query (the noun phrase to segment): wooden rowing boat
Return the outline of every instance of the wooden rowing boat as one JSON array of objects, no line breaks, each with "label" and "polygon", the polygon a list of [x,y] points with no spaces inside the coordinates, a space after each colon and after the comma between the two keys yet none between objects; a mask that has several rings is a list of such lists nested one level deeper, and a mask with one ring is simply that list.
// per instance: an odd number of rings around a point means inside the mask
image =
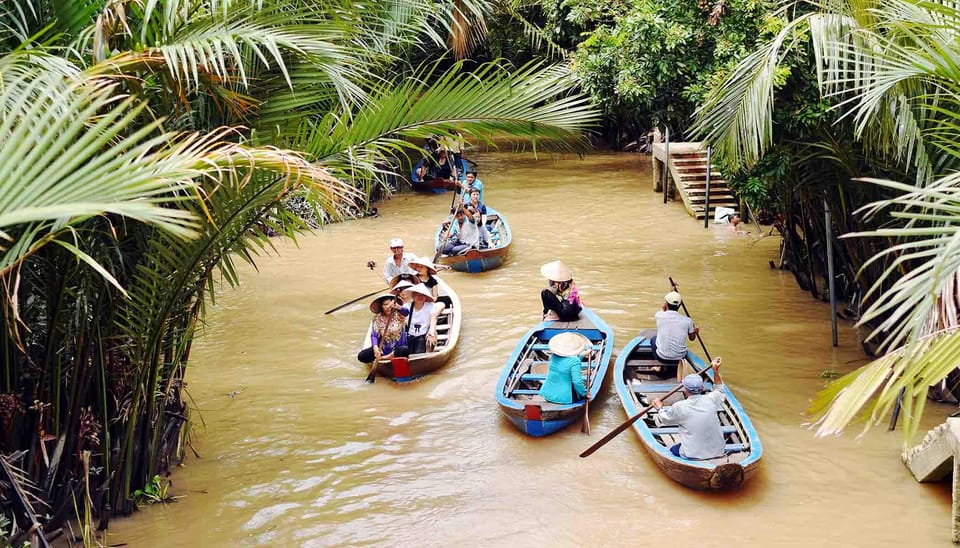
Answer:
[{"label": "wooden rowing boat", "polygon": [[[540,323],[526,333],[517,346],[507,362],[496,386],[495,396],[503,414],[523,433],[538,437],[551,434],[582,418],[586,400],[593,401],[599,393],[612,355],[614,340],[614,330],[588,308],[584,308],[577,322],[546,321]],[[557,404],[546,401],[539,394],[539,389],[546,377],[550,355],[547,342],[554,336],[565,331],[576,331],[591,340],[594,354],[593,358],[582,362],[583,377],[588,388],[587,399],[570,404]]]},{"label": "wooden rowing boat", "polygon": [[[378,362],[377,375],[392,379],[399,383],[407,382],[417,379],[442,367],[451,357],[459,340],[462,318],[462,310],[459,298],[455,291],[441,278],[437,277],[438,283],[438,301],[446,303],[446,307],[438,318],[437,333],[437,348],[432,352],[411,355],[407,358],[383,359]],[[368,329],[364,338],[363,349],[371,346],[371,325]]]},{"label": "wooden rowing boat", "polygon": [[[479,273],[497,268],[503,264],[507,258],[512,241],[512,235],[510,227],[505,217],[500,213],[487,205],[486,226],[491,238],[491,245],[485,248],[468,250],[464,255],[441,255],[437,262],[448,266],[457,271],[471,273]],[[440,250],[441,240],[446,232],[444,224],[440,223],[435,234],[435,250]]]},{"label": "wooden rowing boat", "polygon": [[417,176],[418,169],[423,166],[425,159],[421,158],[413,167],[410,177],[410,184],[415,191],[423,192],[460,191],[460,185],[465,179],[465,173],[470,169],[466,159],[461,158],[458,168],[458,180],[454,181],[429,177],[422,179]]},{"label": "wooden rowing boat", "polygon": [[[726,385],[726,400],[722,410],[718,414],[725,433],[726,455],[708,460],[692,460],[675,456],[669,449],[679,442],[679,427],[661,425],[658,421],[657,411],[654,407],[632,425],[650,456],[661,470],[673,480],[694,489],[729,489],[739,486],[756,472],[762,455],[762,444],[746,412]],[[678,368],[665,366],[654,358],[651,351],[650,340],[656,330],[646,330],[629,342],[617,358],[614,367],[614,380],[619,398],[628,416],[632,417],[676,387],[684,375],[706,369],[708,365],[698,356],[688,350],[687,357]],[[684,399],[683,391],[679,391],[665,400],[665,406]],[[706,389],[712,389],[713,370],[706,372],[710,380],[705,379]]]}]

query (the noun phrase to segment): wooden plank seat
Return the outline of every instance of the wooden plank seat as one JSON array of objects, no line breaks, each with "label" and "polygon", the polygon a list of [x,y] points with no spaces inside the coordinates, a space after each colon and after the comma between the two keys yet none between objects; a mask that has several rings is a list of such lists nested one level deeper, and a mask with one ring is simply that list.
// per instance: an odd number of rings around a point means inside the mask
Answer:
[{"label": "wooden plank seat", "polygon": [[[549,348],[548,344],[544,343],[541,343],[532,345],[532,350],[548,350]],[[593,344],[589,347],[593,350],[598,351],[603,347],[599,344]]]},{"label": "wooden plank seat", "polygon": [[515,389],[511,391],[511,395],[539,395],[539,389]]},{"label": "wooden plank seat", "polygon": [[[679,426],[660,426],[662,427],[651,428],[649,429],[652,435],[666,435],[679,434]],[[738,431],[737,427],[732,425],[726,425],[722,427],[724,434],[730,434],[737,433]]]},{"label": "wooden plank seat", "polygon": [[641,393],[647,393],[651,392],[656,393],[665,393],[669,392],[677,387],[680,383],[643,383],[639,384],[632,384],[631,388],[634,392]]},{"label": "wooden plank seat", "polygon": [[[522,381],[544,382],[548,374],[527,373],[522,375],[521,378]],[[585,370],[588,367],[585,361],[580,368]],[[593,369],[596,370],[595,366]]]}]

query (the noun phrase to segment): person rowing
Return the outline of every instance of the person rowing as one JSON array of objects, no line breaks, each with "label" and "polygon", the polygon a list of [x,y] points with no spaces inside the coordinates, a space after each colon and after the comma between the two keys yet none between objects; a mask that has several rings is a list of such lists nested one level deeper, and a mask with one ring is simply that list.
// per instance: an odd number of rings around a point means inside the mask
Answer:
[{"label": "person rowing", "polygon": [[[385,293],[376,297],[369,306],[370,310],[374,315],[371,325],[370,346],[361,350],[356,358],[362,363],[371,364],[371,371],[375,371],[379,360],[397,357],[406,357],[410,354],[407,345],[406,315],[407,311],[401,308],[402,302],[400,297],[390,293]],[[373,383],[372,375],[367,380]]]},{"label": "person rowing", "polygon": [[671,453],[679,457],[692,460],[700,460],[716,458],[725,455],[725,441],[722,426],[718,417],[718,411],[723,411],[723,404],[726,399],[726,394],[720,373],[721,358],[716,356],[711,363],[715,381],[713,390],[704,394],[704,382],[700,374],[691,374],[684,377],[682,382],[685,399],[668,406],[657,398],[651,403],[658,411],[659,423],[664,426],[679,425],[680,443],[673,445],[670,449]]},{"label": "person rowing", "polygon": [[390,240],[390,246],[391,254],[384,261],[384,267],[382,273],[384,280],[389,283],[400,274],[411,275],[417,274],[414,270],[409,267],[409,261],[415,256],[404,252],[404,244],[401,238],[397,237]]}]

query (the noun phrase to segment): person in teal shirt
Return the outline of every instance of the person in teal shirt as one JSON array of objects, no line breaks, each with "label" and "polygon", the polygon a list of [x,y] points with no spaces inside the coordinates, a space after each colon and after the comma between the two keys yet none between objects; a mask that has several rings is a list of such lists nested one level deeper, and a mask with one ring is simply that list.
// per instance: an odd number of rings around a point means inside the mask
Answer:
[{"label": "person in teal shirt", "polygon": [[548,374],[540,389],[539,394],[546,400],[553,403],[568,404],[584,398],[587,393],[587,388],[584,382],[581,369],[581,356],[590,341],[582,335],[572,332],[563,332],[552,337],[548,345],[551,352]]}]

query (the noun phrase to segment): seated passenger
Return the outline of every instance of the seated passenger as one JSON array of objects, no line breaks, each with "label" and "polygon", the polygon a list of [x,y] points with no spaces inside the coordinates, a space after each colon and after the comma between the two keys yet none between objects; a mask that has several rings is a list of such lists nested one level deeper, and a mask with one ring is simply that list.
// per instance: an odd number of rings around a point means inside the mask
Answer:
[{"label": "seated passenger", "polygon": [[588,390],[584,383],[581,368],[581,357],[590,341],[582,335],[572,332],[563,332],[552,337],[548,344],[551,355],[549,361],[549,370],[547,376],[540,389],[539,395],[549,402],[567,404],[583,399],[587,395]]},{"label": "seated passenger", "polygon": [[543,321],[576,321],[579,317],[582,306],[577,289],[573,281],[573,272],[561,261],[557,260],[541,266],[540,272],[548,281],[548,288],[541,290],[541,299],[543,307]]},{"label": "seated passenger", "polygon": [[420,354],[433,351],[437,343],[437,324],[439,315],[445,308],[445,304],[436,302],[429,289],[422,283],[409,288],[406,292],[412,298],[412,302],[404,306],[404,310],[408,313],[407,328],[407,344],[410,354]]},{"label": "seated passenger", "polygon": [[668,365],[678,365],[680,359],[685,358],[687,351],[687,340],[695,340],[700,330],[689,317],[680,314],[678,310],[681,305],[682,299],[679,293],[674,290],[666,295],[660,311],[656,312],[655,317],[657,328],[657,334],[651,338],[651,346],[655,357],[661,362]]},{"label": "seated passenger", "polygon": [[358,360],[363,363],[371,364],[374,370],[377,366],[377,361],[383,358],[404,357],[408,356],[406,325],[406,311],[400,308],[400,298],[390,293],[378,295],[371,303],[369,309],[375,314],[371,326],[371,346],[363,349],[358,354]]},{"label": "seated passenger", "polygon": [[471,170],[466,172],[465,181],[461,185],[462,191],[462,195],[461,199],[465,202],[469,202],[469,194],[472,189],[477,189],[480,193],[479,200],[483,202],[483,185],[482,181],[478,179],[476,170]]},{"label": "seated passenger", "polygon": [[475,222],[477,224],[480,234],[480,242],[482,246],[488,246],[490,243],[490,236],[486,226],[487,207],[479,200],[480,192],[478,189],[474,188],[470,191],[469,204],[478,214],[476,217]]},{"label": "seated passenger", "polygon": [[720,373],[721,357],[716,357],[712,362],[715,382],[713,391],[703,395],[704,385],[703,380],[699,374],[688,375],[683,379],[684,393],[686,399],[665,407],[660,399],[653,400],[653,406],[657,408],[660,421],[662,425],[679,425],[680,435],[680,443],[671,447],[670,452],[679,457],[696,460],[716,458],[725,455],[725,440],[718,414],[722,409],[726,396]]},{"label": "seated passenger", "polygon": [[[382,274],[385,281],[389,284],[397,275],[404,274],[414,274],[413,270],[409,268],[408,263],[414,255],[404,252],[404,244],[402,238],[394,238],[390,240],[391,254],[385,259]],[[374,264],[371,260],[371,265]]]},{"label": "seated passenger", "polygon": [[429,289],[434,300],[438,299],[438,281],[435,276],[438,271],[438,267],[425,258],[416,258],[409,261],[409,266],[417,272],[417,283],[421,283]]},{"label": "seated passenger", "polygon": [[460,255],[472,248],[479,248],[480,233],[474,221],[476,212],[468,204],[457,209],[447,240],[443,247],[443,253],[447,255]]}]

